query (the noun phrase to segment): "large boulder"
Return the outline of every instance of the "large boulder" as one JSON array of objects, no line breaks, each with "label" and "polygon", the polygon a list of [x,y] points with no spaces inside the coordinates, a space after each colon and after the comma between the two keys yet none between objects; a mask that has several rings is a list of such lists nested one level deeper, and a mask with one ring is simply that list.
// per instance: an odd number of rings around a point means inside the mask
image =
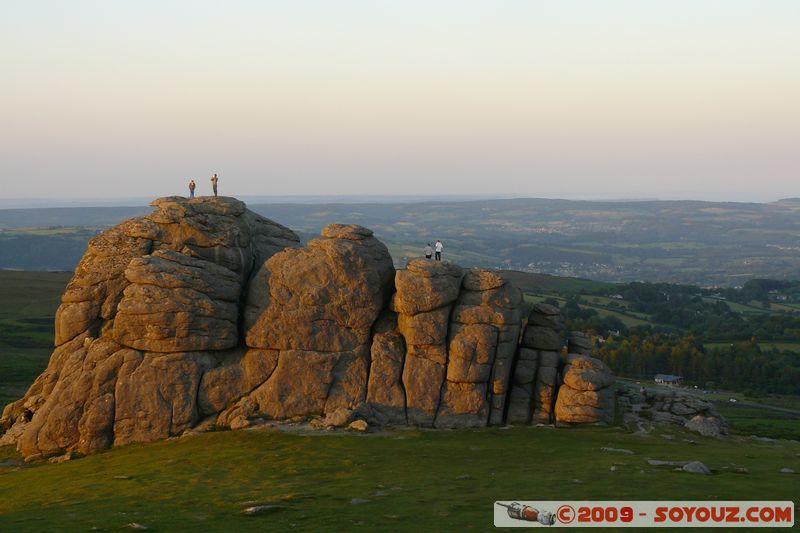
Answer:
[{"label": "large boulder", "polygon": [[726,435],[728,431],[727,423],[724,418],[717,416],[712,416],[696,415],[685,422],[684,427],[707,437],[720,437]]},{"label": "large boulder", "polygon": [[277,366],[271,376],[249,395],[262,413],[272,418],[323,415],[341,408],[353,408],[366,399],[372,329],[391,293],[394,269],[388,250],[367,228],[334,224],[324,228],[319,239],[311,240],[306,247],[286,249],[267,260],[254,276],[249,289],[245,311],[246,341],[249,348],[278,351]]},{"label": "large boulder", "polygon": [[454,306],[450,327],[446,375],[435,425],[441,427],[482,426],[488,424],[499,424],[503,422],[512,366],[518,343],[520,329],[522,296],[519,290],[497,272],[474,268],[465,273],[460,294]]},{"label": "large boulder", "polygon": [[463,273],[461,269],[446,262],[417,260],[409,262],[406,269],[397,272],[395,281],[396,291],[391,302],[392,311],[397,313],[397,331],[402,337],[406,347],[402,376],[402,380],[406,401],[406,416],[409,424],[429,427],[433,425],[440,403],[442,387],[445,379],[447,359],[447,337],[452,306],[459,295]]},{"label": "large boulder", "polygon": [[238,306],[241,290],[241,279],[234,271],[206,260],[195,258],[170,250],[157,250],[152,255],[132,259],[124,273],[126,280],[130,283],[123,291],[111,332],[112,337],[122,345],[141,350],[169,353],[184,350],[224,350],[238,345]]},{"label": "large boulder", "polygon": [[562,424],[612,423],[614,415],[614,392],[612,386],[615,380],[614,376],[608,367],[600,360],[592,357],[583,355],[572,354],[567,357],[567,363],[563,371],[563,384],[558,390],[555,408],[555,416],[556,422]]},{"label": "large boulder", "polygon": [[[269,352],[257,352],[244,358],[245,351],[237,349],[240,339],[240,303],[254,267],[283,248],[297,246],[300,240],[291,230],[249,211],[241,201],[226,197],[189,199],[173,197],[153,201],[154,212],[124,222],[92,238],[65,291],[56,316],[55,349],[47,367],[22,399],[4,408],[1,425],[7,429],[3,443],[15,443],[26,456],[71,450],[87,453],[113,445],[152,440],[179,434],[197,422],[199,416],[249,391],[270,371]],[[225,381],[227,390],[208,387],[222,375],[233,378]],[[220,365],[231,365],[232,370],[216,370]],[[245,369],[238,378],[236,367]],[[206,386],[200,388],[207,371]]]},{"label": "large boulder", "polygon": [[368,383],[367,402],[372,409],[379,417],[383,418],[382,423],[403,424],[407,423],[406,412],[406,400],[405,391],[402,383],[406,349],[405,340],[397,329],[397,316],[394,312],[388,311],[378,321],[375,326],[371,349],[371,364]]}]

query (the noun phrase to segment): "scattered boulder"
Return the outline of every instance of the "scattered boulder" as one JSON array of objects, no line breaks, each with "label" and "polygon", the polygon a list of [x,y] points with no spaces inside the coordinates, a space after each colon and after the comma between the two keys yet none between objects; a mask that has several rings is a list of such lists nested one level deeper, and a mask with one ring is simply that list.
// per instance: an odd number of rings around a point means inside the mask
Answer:
[{"label": "scattered boulder", "polygon": [[727,422],[717,411],[713,404],[689,393],[677,391],[673,389],[641,389],[626,385],[617,391],[617,400],[621,410],[623,422],[626,426],[648,432],[657,426],[679,426],[709,437],[720,437],[728,434]]},{"label": "scattered boulder", "polygon": [[261,505],[251,506],[243,509],[242,513],[249,516],[268,514],[276,512],[282,510],[286,508],[286,506],[273,504],[269,504],[265,505]]},{"label": "scattered boulder", "polygon": [[658,467],[663,466],[682,467],[690,463],[692,461],[668,461],[662,460],[648,459],[647,462],[650,466],[654,466]]},{"label": "scattered boulder", "polygon": [[682,466],[682,471],[686,472],[704,475],[711,475],[712,472],[702,462],[698,461],[692,461]]},{"label": "scattered boulder", "polygon": [[49,463],[56,464],[65,462],[70,461],[76,458],[77,456],[75,453],[70,451],[62,455],[49,458]]},{"label": "scattered boulder", "polygon": [[724,419],[718,416],[706,416],[697,414],[684,423],[684,427],[707,437],[720,437],[727,434],[727,425]]},{"label": "scattered boulder", "polygon": [[323,419],[322,424],[325,427],[344,427],[348,425],[353,418],[353,410],[345,407],[341,407],[330,413]]},{"label": "scattered boulder", "polygon": [[352,422],[348,425],[348,429],[357,431],[361,432],[365,432],[368,428],[368,424],[365,420],[361,419],[357,419]]},{"label": "scattered boulder", "polygon": [[601,447],[600,450],[602,451],[614,453],[620,453],[629,455],[633,455],[634,453],[632,450],[620,448],[605,447]]}]

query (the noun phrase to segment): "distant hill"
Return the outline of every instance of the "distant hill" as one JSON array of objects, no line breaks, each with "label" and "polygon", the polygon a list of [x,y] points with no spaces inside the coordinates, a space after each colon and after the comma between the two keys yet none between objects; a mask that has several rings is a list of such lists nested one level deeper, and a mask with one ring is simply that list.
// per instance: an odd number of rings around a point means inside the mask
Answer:
[{"label": "distant hill", "polygon": [[[751,278],[791,279],[800,273],[800,200],[787,199],[772,203],[749,203],[685,201],[580,201],[531,198],[448,202],[436,201],[409,203],[340,203],[318,204],[285,203],[251,204],[251,210],[294,229],[303,237],[316,234],[329,221],[357,223],[371,228],[389,247],[397,264],[403,265],[409,258],[418,257],[426,243],[441,238],[445,244],[445,257],[466,266],[474,265],[586,278],[605,281],[663,281],[711,285],[736,286]],[[55,244],[62,239],[88,238],[97,228],[110,226],[149,209],[145,207],[101,207],[0,210],[0,268],[72,268],[86,241],[66,243],[75,247],[75,254],[67,254]],[[56,226],[79,227],[71,237],[37,236],[29,228],[52,228]],[[24,261],[16,250],[27,250]]]},{"label": "distant hill", "polygon": [[800,205],[800,197],[793,197],[791,198],[780,199],[774,203],[779,204]]},{"label": "distant hill", "polygon": [[131,217],[148,213],[151,209],[143,205],[142,207],[120,206],[118,207],[68,207],[46,208],[0,209],[0,229],[5,229],[39,227],[68,227],[89,226],[108,227]]}]

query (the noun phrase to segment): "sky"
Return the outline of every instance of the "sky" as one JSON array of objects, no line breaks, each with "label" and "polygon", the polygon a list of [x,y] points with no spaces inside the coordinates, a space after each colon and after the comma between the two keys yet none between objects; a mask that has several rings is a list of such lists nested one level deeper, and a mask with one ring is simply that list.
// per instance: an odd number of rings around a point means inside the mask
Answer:
[{"label": "sky", "polygon": [[548,197],[590,199],[645,198],[767,201],[800,195],[800,3],[794,0],[548,1],[301,1],[56,1],[0,2],[0,163],[4,177],[0,200],[147,197],[186,193],[188,179],[197,179],[199,195],[210,192],[209,175],[219,173],[221,195],[456,195]]}]

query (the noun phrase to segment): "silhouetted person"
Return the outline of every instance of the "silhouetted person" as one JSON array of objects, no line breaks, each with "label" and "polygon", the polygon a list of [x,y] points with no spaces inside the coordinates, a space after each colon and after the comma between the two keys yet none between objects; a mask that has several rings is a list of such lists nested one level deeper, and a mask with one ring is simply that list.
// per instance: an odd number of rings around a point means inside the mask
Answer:
[{"label": "silhouetted person", "polygon": [[426,247],[424,249],[424,254],[426,259],[431,259],[433,254],[433,250],[430,243],[428,243]]},{"label": "silhouetted person", "polygon": [[441,241],[437,240],[435,244],[435,260],[437,261],[441,261],[441,256],[443,249],[443,245]]},{"label": "silhouetted person", "polygon": [[193,179],[189,182],[189,186],[190,198],[194,198],[195,197],[195,193],[196,185],[195,181]]},{"label": "silhouetted person", "polygon": [[217,190],[218,178],[216,172],[211,178],[211,180],[213,191],[215,198],[218,194],[218,188]]}]

